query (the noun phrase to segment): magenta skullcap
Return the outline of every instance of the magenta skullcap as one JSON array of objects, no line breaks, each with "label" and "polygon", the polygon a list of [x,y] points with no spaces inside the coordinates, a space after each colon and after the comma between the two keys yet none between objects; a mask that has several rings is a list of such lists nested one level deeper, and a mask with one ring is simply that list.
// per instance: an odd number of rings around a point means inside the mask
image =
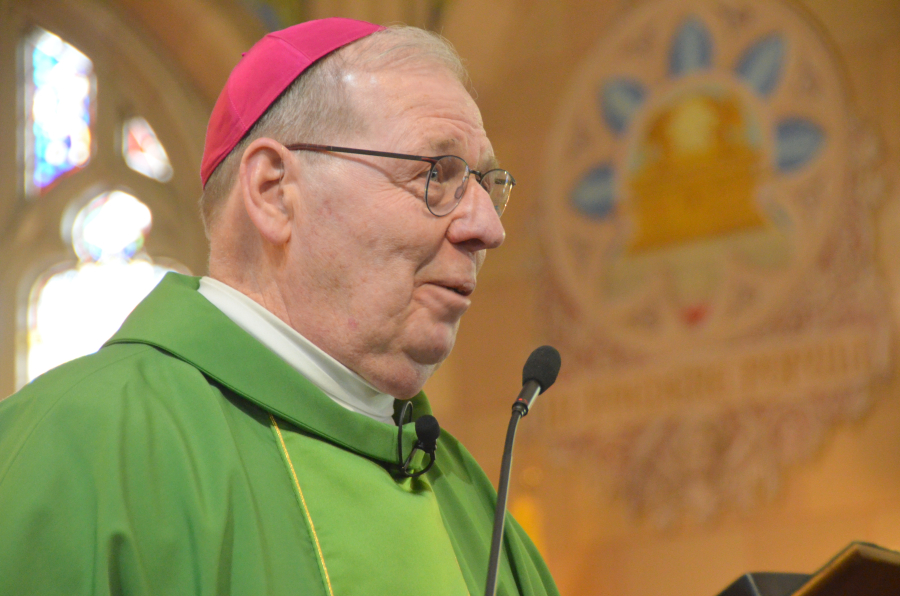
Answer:
[{"label": "magenta skullcap", "polygon": [[300,74],[322,57],[350,43],[385,28],[363,21],[341,18],[328,18],[301,23],[267,35],[246,52],[231,73],[214,107],[208,125],[201,168],[201,178],[204,186],[217,166],[232,150],[268,108]]}]

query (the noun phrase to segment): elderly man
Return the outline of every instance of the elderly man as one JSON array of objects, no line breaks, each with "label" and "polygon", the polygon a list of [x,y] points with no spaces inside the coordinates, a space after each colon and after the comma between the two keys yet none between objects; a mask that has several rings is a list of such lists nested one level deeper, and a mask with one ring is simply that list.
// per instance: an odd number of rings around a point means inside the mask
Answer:
[{"label": "elderly man", "polygon": [[[445,432],[438,441],[434,464],[420,449],[408,457],[417,439],[413,426],[400,421],[394,405],[412,402],[414,419],[430,412],[421,388],[452,347],[487,249],[498,247],[505,237],[500,219],[514,179],[497,165],[457,55],[441,38],[413,28],[386,29],[357,21],[330,19],[305,23],[267,36],[249,51],[232,73],[212,114],[202,166],[202,209],[210,241],[210,277],[167,276],[99,352],[53,370],[0,404],[0,594],[317,594],[325,596],[407,594],[460,596],[484,591],[495,494],[488,479],[464,448]],[[526,535],[510,520],[499,575],[499,594],[557,594],[546,567]]]}]

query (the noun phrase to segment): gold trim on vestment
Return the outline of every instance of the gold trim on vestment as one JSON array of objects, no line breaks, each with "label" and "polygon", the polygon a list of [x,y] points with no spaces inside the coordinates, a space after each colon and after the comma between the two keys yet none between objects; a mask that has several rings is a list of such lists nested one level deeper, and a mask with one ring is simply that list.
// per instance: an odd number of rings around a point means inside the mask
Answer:
[{"label": "gold trim on vestment", "polygon": [[273,416],[269,414],[270,419],[281,446],[283,454],[288,465],[293,478],[298,497],[314,541],[318,558],[324,577],[329,596],[334,596],[330,579],[317,534],[306,503],[304,496],[278,424]]}]

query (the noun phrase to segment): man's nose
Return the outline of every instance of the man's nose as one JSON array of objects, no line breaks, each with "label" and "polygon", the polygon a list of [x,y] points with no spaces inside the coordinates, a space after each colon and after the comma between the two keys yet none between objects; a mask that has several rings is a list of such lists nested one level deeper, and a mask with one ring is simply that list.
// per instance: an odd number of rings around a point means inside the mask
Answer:
[{"label": "man's nose", "polygon": [[505,231],[489,194],[482,186],[471,179],[468,184],[464,195],[454,211],[447,216],[453,218],[447,232],[448,239],[455,244],[466,243],[471,245],[470,249],[474,251],[499,247],[505,239]]}]

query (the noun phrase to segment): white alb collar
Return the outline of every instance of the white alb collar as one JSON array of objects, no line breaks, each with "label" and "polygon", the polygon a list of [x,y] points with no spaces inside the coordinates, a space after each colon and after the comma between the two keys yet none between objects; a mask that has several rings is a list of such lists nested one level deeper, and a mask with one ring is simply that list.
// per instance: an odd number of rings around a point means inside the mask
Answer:
[{"label": "white alb collar", "polygon": [[236,324],[284,360],[336,402],[347,409],[388,424],[395,424],[392,417],[394,398],[379,391],[357,374],[320,349],[272,313],[244,294],[220,281],[205,276],[200,279],[199,292]]}]

